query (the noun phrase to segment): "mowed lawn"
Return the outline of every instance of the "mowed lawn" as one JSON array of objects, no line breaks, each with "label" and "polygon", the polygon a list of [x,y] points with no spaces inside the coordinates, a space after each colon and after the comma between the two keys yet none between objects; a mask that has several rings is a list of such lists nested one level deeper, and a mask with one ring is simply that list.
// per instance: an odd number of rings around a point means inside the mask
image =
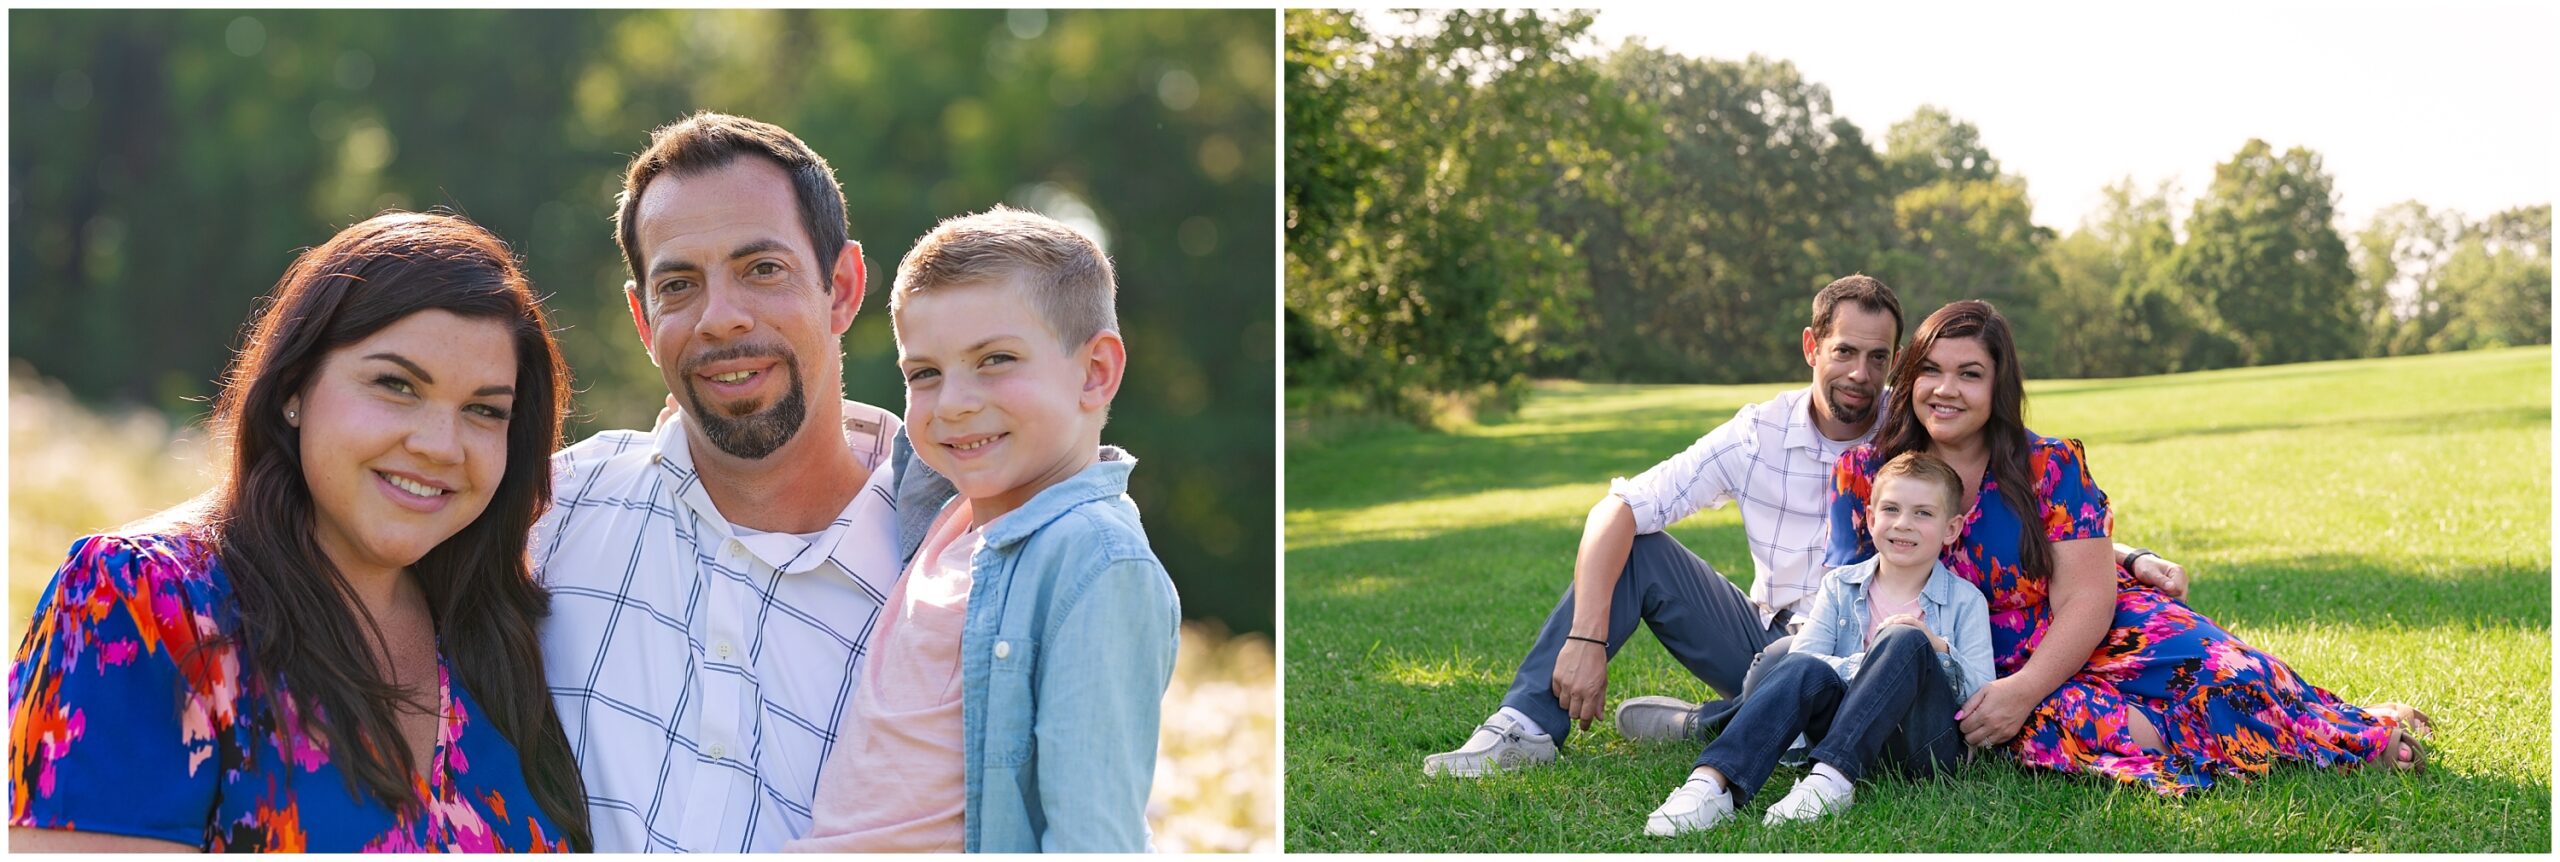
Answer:
[{"label": "mowed lawn", "polygon": [[[1643,818],[1689,769],[1692,744],[1636,745],[1602,723],[1573,737],[1557,765],[1479,780],[1424,779],[1422,757],[1457,746],[1498,703],[1525,648],[1568,581],[1582,518],[1613,476],[1631,476],[1685,446],[1743,405],[1799,383],[1734,386],[1541,385],[1513,420],[1443,434],[1377,428],[1328,440],[1293,425],[1286,464],[1286,845],[1290,851],[2471,851],[2548,852],[2551,845],[2550,348],[2297,365],[2128,379],[2030,383],[2027,422],[2037,432],[2085,440],[2092,472],[2114,503],[2118,539],[2158,549],[2193,573],[2193,606],[2348,701],[2404,700],[2436,718],[2431,767],[2424,775],[2281,768],[2269,778],[2171,801],[2091,777],[2026,772],[1996,757],[1929,784],[1864,783],[1852,812],[1828,822],[1771,830],[1758,817],[1803,771],[1782,768],[1735,825],[1672,840],[1643,836]],[[1713,697],[1641,631],[1611,665],[1609,703],[1642,694]],[[1751,575],[1739,517],[1729,508],[1697,514],[1670,532],[1743,585]]]}]

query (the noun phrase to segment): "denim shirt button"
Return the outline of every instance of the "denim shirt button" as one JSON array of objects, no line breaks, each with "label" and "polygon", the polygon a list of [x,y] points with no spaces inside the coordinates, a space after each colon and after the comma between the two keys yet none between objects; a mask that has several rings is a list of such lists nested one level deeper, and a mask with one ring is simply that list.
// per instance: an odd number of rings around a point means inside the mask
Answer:
[{"label": "denim shirt button", "polygon": [[1010,652],[1010,642],[1000,641],[995,644],[993,651],[994,658],[1002,659],[1008,657]]}]

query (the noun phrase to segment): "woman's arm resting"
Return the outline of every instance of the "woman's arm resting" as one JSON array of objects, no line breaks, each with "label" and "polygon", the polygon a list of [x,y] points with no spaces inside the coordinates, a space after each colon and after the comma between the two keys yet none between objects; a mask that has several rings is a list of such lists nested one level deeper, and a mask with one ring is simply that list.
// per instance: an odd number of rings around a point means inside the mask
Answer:
[{"label": "woman's arm resting", "polygon": [[2016,673],[1983,686],[1959,713],[1961,728],[1969,744],[1979,748],[1995,745],[2015,737],[2036,706],[2085,665],[2113,621],[2115,590],[2110,542],[2104,537],[2061,541],[2053,544],[2054,574],[2049,599],[2055,615],[2034,655]]}]

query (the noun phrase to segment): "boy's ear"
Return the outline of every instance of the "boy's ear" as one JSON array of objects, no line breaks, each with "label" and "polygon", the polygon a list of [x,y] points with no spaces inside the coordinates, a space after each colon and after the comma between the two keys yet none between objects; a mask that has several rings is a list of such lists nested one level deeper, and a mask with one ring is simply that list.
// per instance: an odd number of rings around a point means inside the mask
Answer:
[{"label": "boy's ear", "polygon": [[1951,508],[1951,515],[1946,519],[1945,532],[1942,541],[1942,547],[1951,546],[1958,542],[1966,522],[1966,516],[1962,513],[1953,513]]},{"label": "boy's ear", "polygon": [[644,353],[649,355],[654,367],[656,359],[651,349],[653,333],[636,281],[626,280],[624,287],[628,307],[633,322],[644,347]]},{"label": "boy's ear", "polygon": [[1107,410],[1122,382],[1126,368],[1125,345],[1119,333],[1106,329],[1096,333],[1077,353],[1084,372],[1078,407],[1088,411]]}]

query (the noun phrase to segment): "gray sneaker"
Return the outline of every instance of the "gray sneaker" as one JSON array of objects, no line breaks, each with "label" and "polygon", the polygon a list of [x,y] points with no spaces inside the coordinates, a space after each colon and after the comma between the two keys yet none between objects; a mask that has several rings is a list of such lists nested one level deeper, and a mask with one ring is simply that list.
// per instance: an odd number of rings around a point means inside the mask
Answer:
[{"label": "gray sneaker", "polygon": [[1779,759],[1779,765],[1792,768],[1808,767],[1812,762],[1810,755],[1810,742],[1807,736],[1799,734]]},{"label": "gray sneaker", "polygon": [[1544,734],[1531,735],[1509,716],[1498,713],[1477,728],[1466,744],[1457,750],[1425,756],[1424,773],[1431,777],[1480,777],[1495,771],[1515,771],[1535,765],[1553,762],[1558,754],[1552,736]]},{"label": "gray sneaker", "polygon": [[1680,741],[1697,738],[1696,717],[1698,704],[1667,696],[1640,696],[1623,701],[1614,713],[1614,723],[1622,738],[1640,741]]}]

